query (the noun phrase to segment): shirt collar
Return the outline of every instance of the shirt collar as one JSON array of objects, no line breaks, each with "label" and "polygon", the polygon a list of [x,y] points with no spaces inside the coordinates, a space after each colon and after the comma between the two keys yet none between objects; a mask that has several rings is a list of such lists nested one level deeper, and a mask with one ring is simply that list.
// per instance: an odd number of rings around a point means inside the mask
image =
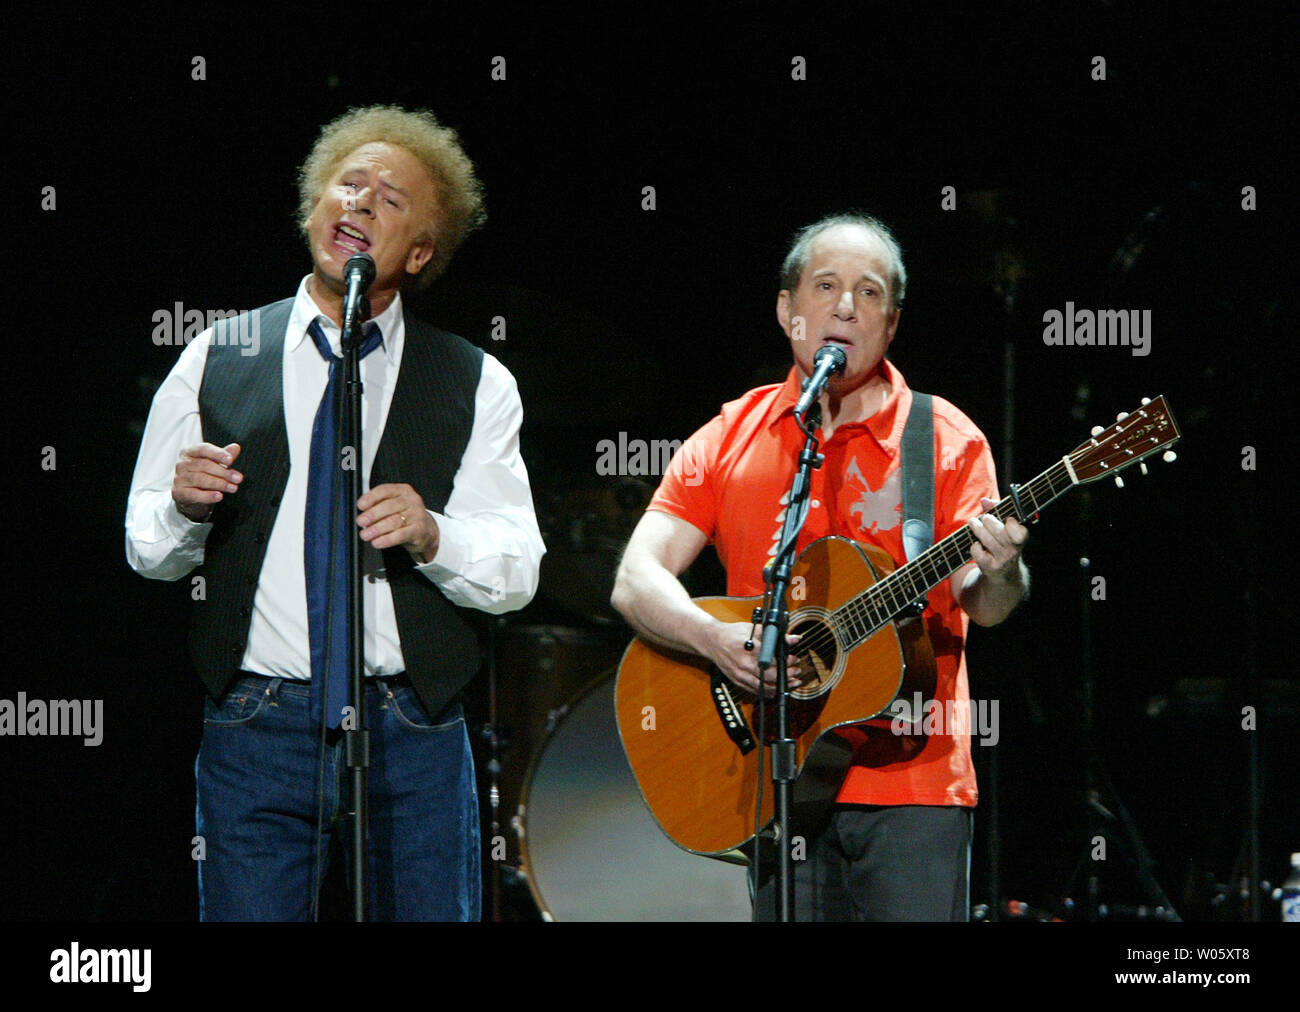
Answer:
[{"label": "shirt collar", "polygon": [[[289,352],[295,351],[302,342],[308,339],[307,329],[313,320],[319,320],[323,332],[335,355],[341,357],[341,328],[320,311],[319,307],[311,296],[309,286],[312,277],[310,273],[302,279],[296,294],[286,335]],[[404,319],[400,292],[385,310],[373,321],[379,326],[381,333],[381,347],[390,358],[398,358],[404,336]]]},{"label": "shirt collar", "polygon": [[[902,374],[889,360],[882,360],[882,370],[890,385],[890,391],[884,403],[876,413],[864,420],[845,423],[836,428],[836,432],[855,426],[863,426],[887,454],[894,456],[899,452],[902,434],[912,402],[912,394]],[[775,400],[769,428],[785,417],[791,416],[800,395],[803,380],[796,367],[792,367]]]}]

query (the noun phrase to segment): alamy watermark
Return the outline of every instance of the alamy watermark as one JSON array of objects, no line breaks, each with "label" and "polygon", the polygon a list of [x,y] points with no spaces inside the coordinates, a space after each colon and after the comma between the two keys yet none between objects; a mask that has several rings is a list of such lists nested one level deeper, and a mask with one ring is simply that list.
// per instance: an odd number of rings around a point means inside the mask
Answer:
[{"label": "alamy watermark", "polygon": [[967,700],[967,701],[924,699],[920,692],[914,692],[910,700],[903,697],[896,698],[885,711],[891,716],[890,730],[894,735],[927,736],[935,735],[954,736],[970,733],[977,738],[982,746],[995,746],[1000,738],[999,700]]},{"label": "alamy watermark", "polygon": [[1134,357],[1144,357],[1150,354],[1152,337],[1151,310],[1105,310],[1075,309],[1074,302],[1066,302],[1064,312],[1054,309],[1046,311],[1043,316],[1044,327],[1043,340],[1047,346],[1129,346]]},{"label": "alamy watermark", "polygon": [[242,356],[258,355],[260,348],[260,311],[214,310],[185,309],[181,302],[176,302],[172,309],[160,309],[154,312],[151,319],[155,326],[152,335],[153,343],[158,346],[187,345],[207,329],[215,327],[218,322],[225,320],[230,321],[226,326],[216,329],[211,340],[217,345],[240,346]]},{"label": "alamy watermark", "polygon": [[67,949],[56,949],[51,952],[50,980],[55,983],[130,983],[134,992],[148,992],[151,986],[151,949],[114,949],[82,948],[74,940]]},{"label": "alamy watermark", "polygon": [[90,747],[100,746],[103,738],[103,700],[53,700],[29,699],[25,692],[19,691],[16,700],[0,699],[0,736],[58,736],[83,737],[83,745]]},{"label": "alamy watermark", "polygon": [[[603,439],[597,443],[596,473],[601,476],[663,476],[673,456],[682,446],[681,439],[659,440],[629,439],[626,431],[619,431],[617,440]],[[683,470],[685,484],[692,487],[701,485],[704,477],[688,462]]]}]

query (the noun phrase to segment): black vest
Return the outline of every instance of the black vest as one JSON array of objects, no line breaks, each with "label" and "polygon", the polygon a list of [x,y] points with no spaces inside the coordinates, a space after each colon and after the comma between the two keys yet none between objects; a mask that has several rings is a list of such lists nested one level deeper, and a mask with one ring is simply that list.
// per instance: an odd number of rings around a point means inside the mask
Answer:
[{"label": "black vest", "polygon": [[[245,477],[238,492],[215,506],[201,573],[206,581],[205,600],[195,602],[189,643],[196,667],[210,695],[219,700],[235,676],[247,644],[256,587],[290,468],[283,404],[283,346],[293,298],[258,309],[260,347],[255,355],[245,355],[237,337],[248,334],[249,321],[219,320],[207,358],[198,400],[204,441],[221,447],[235,441],[242,447],[235,466]],[[403,357],[382,436],[372,464],[371,487],[393,481],[411,484],[429,509],[443,512],[471,432],[483,353],[463,339],[406,315]],[[465,611],[452,604],[434,584],[418,572],[406,547],[398,546],[383,552],[407,674],[431,716],[443,709],[475,674],[479,664],[478,639]]]}]

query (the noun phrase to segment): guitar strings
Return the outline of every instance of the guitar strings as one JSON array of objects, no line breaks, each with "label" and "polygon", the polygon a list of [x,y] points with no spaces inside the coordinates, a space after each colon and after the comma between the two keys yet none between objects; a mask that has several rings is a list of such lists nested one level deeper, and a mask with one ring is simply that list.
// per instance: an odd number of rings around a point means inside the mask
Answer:
[{"label": "guitar strings", "polygon": [[[797,643],[797,656],[809,651],[821,654],[823,649],[835,647],[837,640],[845,640],[847,650],[855,647],[884,625],[895,615],[955,571],[968,560],[974,536],[969,527],[963,526],[924,552],[903,569],[895,570],[831,613],[830,622],[819,626],[810,638]],[[1063,462],[1059,461],[1019,490],[1022,500],[1028,500],[1035,513],[1060,495],[1072,484]],[[988,512],[1001,519],[1015,515],[1014,498],[1007,496]],[[1057,480],[1064,478],[1064,486],[1058,492],[1052,476],[1055,471]],[[917,577],[906,574],[906,570],[916,570]],[[1041,498],[1042,493],[1049,493],[1046,499]],[[837,637],[836,630],[846,634]]]},{"label": "guitar strings", "polygon": [[[829,622],[820,624],[807,640],[801,639],[796,649],[796,657],[836,647],[838,641],[845,641],[847,649],[852,649],[879,630],[895,616],[967,562],[974,536],[969,527],[964,525],[947,537],[929,548],[909,564],[890,573],[831,613]],[[1116,471],[1145,457],[1120,445],[1095,438],[1069,454],[1017,490],[1022,501],[1027,499],[1031,514],[1036,514],[1075,484],[1069,468],[1077,468],[1099,449],[1109,449],[1097,461],[1102,471]],[[1016,516],[1015,497],[1007,496],[988,512],[1002,520],[1009,516]],[[1118,436],[1149,414],[1143,411],[1131,415],[1127,426],[1116,425]],[[1161,441],[1152,435],[1147,454],[1159,448]],[[1124,461],[1118,468],[1113,465],[1117,458]]]}]

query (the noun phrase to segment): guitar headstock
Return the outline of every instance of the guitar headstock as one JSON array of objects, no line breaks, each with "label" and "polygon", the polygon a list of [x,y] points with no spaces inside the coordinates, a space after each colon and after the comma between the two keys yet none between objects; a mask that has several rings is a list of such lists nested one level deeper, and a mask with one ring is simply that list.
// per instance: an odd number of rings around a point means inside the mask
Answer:
[{"label": "guitar headstock", "polygon": [[[1066,457],[1067,464],[1076,483],[1083,484],[1109,477],[1155,453],[1165,449],[1177,442],[1181,434],[1163,395],[1151,400],[1143,398],[1142,406],[1132,413],[1121,413],[1115,424],[1103,431],[1100,426],[1093,430],[1093,438],[1079,446]],[[1172,451],[1164,455],[1167,462],[1175,458]]]}]

